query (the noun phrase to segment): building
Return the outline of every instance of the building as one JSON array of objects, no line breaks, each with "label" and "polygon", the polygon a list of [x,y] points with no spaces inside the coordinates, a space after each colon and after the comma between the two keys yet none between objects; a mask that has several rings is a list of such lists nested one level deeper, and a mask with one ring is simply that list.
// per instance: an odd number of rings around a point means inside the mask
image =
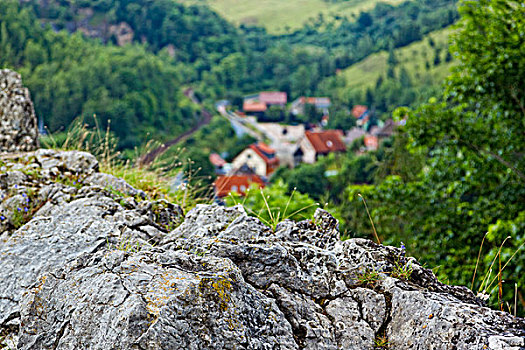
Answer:
[{"label": "building", "polygon": [[267,92],[262,92],[260,93],[258,98],[259,102],[263,103],[269,106],[275,105],[283,107],[287,104],[287,96],[286,92],[265,91]]},{"label": "building", "polygon": [[263,177],[267,177],[272,174],[279,165],[279,159],[276,154],[276,151],[265,144],[261,142],[251,145],[240,153],[232,162],[232,169],[239,169],[245,166],[253,170],[256,175]]},{"label": "building", "polygon": [[215,173],[218,175],[224,175],[228,172],[229,168],[229,165],[219,154],[215,153],[211,153],[209,156],[209,160],[212,165],[213,165],[215,169]]},{"label": "building", "polygon": [[356,125],[361,126],[365,125],[369,120],[370,118],[370,111],[369,111],[367,106],[361,105],[355,105],[352,110],[352,115],[357,119],[356,124]]},{"label": "building", "polygon": [[351,146],[354,141],[364,137],[366,135],[366,131],[361,128],[357,127],[353,127],[353,128],[349,130],[346,134],[344,138],[344,141],[346,145]]},{"label": "building", "polygon": [[327,115],[329,111],[329,107],[331,106],[331,100],[326,97],[301,97],[292,102],[291,108],[290,112],[294,115],[301,115],[305,113],[305,107],[307,104],[312,105],[319,111],[326,115]]},{"label": "building", "polygon": [[294,159],[296,164],[302,162],[312,164],[316,162],[319,156],[323,156],[332,153],[346,152],[346,147],[343,141],[343,132],[339,130],[326,130],[324,131],[315,132],[309,131],[305,132],[305,137],[299,142],[299,147],[294,154]]},{"label": "building", "polygon": [[268,91],[264,92],[260,92],[259,94],[250,95],[244,97],[243,106],[243,111],[246,113],[258,115],[263,115],[267,110],[271,106],[278,106],[282,108],[286,107],[287,101],[287,96],[286,92]]},{"label": "building", "polygon": [[379,140],[377,136],[373,135],[366,135],[364,138],[364,144],[366,148],[367,151],[374,151],[378,149],[379,145]]},{"label": "building", "polygon": [[251,174],[253,175],[241,175],[223,176],[219,176],[214,183],[215,193],[216,197],[223,198],[227,196],[231,193],[236,193],[242,196],[244,196],[249,188],[253,185],[259,188],[265,188],[265,183],[259,176]]}]

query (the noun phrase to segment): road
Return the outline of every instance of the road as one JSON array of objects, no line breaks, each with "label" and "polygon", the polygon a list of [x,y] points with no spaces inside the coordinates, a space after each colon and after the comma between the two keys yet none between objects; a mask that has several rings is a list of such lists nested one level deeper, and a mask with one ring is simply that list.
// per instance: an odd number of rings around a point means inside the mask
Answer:
[{"label": "road", "polygon": [[[265,135],[261,133],[257,126],[252,124],[245,118],[240,117],[236,114],[232,112],[227,111],[224,105],[217,106],[217,111],[230,122],[232,126],[236,132],[237,136],[242,136],[242,134],[247,134],[253,137],[259,141],[264,141]],[[248,126],[249,123],[252,127]]]},{"label": "road", "polygon": [[174,139],[168,141],[140,158],[138,162],[139,165],[146,165],[150,164],[159,156],[172,146],[187,139],[205,125],[209,124],[212,118],[212,114],[204,108],[194,95],[193,90],[190,88],[184,91],[184,95],[191,99],[195,104],[201,105],[201,113],[202,117],[198,124],[193,127],[180,135]]}]

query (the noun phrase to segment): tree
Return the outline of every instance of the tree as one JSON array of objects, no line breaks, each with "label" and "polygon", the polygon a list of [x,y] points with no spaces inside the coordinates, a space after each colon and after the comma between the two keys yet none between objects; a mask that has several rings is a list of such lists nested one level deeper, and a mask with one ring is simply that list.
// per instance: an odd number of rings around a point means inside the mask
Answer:
[{"label": "tree", "polygon": [[363,27],[368,27],[372,25],[373,24],[373,20],[371,15],[370,14],[366,12],[362,12],[359,16],[358,21],[359,25]]},{"label": "tree", "polygon": [[[478,269],[482,275],[488,272],[492,259],[498,259],[499,247],[507,236],[512,236],[501,250],[501,258],[504,265],[525,240],[525,132],[525,85],[525,8],[521,0],[466,0],[461,3],[460,10],[462,17],[458,32],[454,34],[451,49],[459,64],[448,79],[440,100],[434,99],[414,111],[403,108],[396,111],[397,119],[408,117],[406,127],[402,128],[411,142],[397,145],[407,152],[426,152],[427,158],[424,165],[416,176],[387,176],[383,182],[375,186],[351,186],[347,188],[347,198],[357,209],[360,204],[355,201],[357,193],[361,193],[369,202],[378,231],[391,243],[407,242],[407,249],[412,250],[431,266],[441,266],[437,272],[440,277],[453,283],[470,285],[480,245],[486,232],[484,256]],[[503,289],[503,298],[508,300],[513,294],[510,290],[517,282],[522,296],[525,283],[525,255],[518,253],[502,273],[502,278],[512,285]],[[356,208],[346,212],[347,220],[353,220],[353,229],[364,232],[369,229],[366,218],[361,219]],[[493,291],[482,286],[479,279],[474,282],[474,288],[486,293]],[[518,313],[524,314],[524,304]]]}]

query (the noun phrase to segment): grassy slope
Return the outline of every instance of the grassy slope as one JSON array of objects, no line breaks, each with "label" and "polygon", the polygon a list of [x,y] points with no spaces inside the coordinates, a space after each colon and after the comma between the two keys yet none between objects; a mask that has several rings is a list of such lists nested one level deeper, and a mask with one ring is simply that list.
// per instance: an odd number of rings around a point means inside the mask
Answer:
[{"label": "grassy slope", "polygon": [[[450,69],[454,63],[450,62],[446,63],[445,58],[447,49],[448,38],[452,30],[447,28],[430,34],[435,43],[435,47],[441,48],[441,63],[437,66],[433,66],[434,56],[434,49],[429,44],[427,37],[423,40],[402,48],[396,50],[395,53],[399,63],[396,69],[397,73],[402,66],[409,72],[413,81],[416,85],[420,82],[431,80],[434,84],[439,85],[449,73]],[[359,87],[363,89],[375,85],[377,80],[381,75],[385,78],[388,67],[387,63],[388,53],[385,51],[372,55],[346,69],[340,74],[344,75],[347,81],[347,87],[354,88]],[[430,62],[430,70],[426,69],[425,61]]]},{"label": "grassy slope", "polygon": [[300,28],[308,19],[317,17],[320,13],[330,16],[349,16],[374,7],[379,1],[395,5],[407,0],[350,0],[338,3],[320,0],[176,0],[188,3],[199,3],[206,2],[216,11],[229,21],[238,25],[243,23],[264,26],[271,33],[279,34],[286,32],[286,28],[295,29]]}]

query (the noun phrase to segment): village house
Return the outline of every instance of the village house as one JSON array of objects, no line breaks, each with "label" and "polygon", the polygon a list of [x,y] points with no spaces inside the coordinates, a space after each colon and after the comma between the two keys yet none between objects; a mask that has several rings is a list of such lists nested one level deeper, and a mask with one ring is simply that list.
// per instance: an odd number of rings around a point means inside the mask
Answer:
[{"label": "village house", "polygon": [[240,169],[244,166],[252,170],[257,175],[265,178],[272,174],[279,165],[280,163],[275,150],[261,142],[251,145],[240,153],[232,162],[232,169]]},{"label": "village house", "polygon": [[239,175],[223,176],[219,176],[214,183],[215,195],[219,198],[223,198],[227,196],[231,193],[236,193],[242,196],[244,196],[249,188],[253,185],[259,188],[265,188],[265,182],[257,175],[252,174],[250,175]]},{"label": "village house", "polygon": [[367,134],[365,130],[356,126],[357,127],[354,127],[348,131],[347,132],[344,138],[344,141],[346,145],[351,146],[354,141],[364,137]]},{"label": "village house", "polygon": [[267,111],[270,106],[278,106],[282,108],[286,107],[287,101],[287,96],[286,92],[270,91],[265,91],[258,94],[250,95],[244,97],[243,106],[243,112],[249,114],[261,116]]},{"label": "village house", "polygon": [[388,137],[392,136],[394,132],[397,125],[392,119],[388,119],[387,121],[383,123],[379,126],[374,126],[370,131],[370,133],[365,136],[364,143],[367,151],[374,151],[378,149],[381,140]]},{"label": "village house", "polygon": [[343,141],[343,132],[339,130],[327,130],[318,132],[306,131],[304,138],[299,142],[299,147],[294,154],[295,165],[301,162],[312,164],[316,162],[319,156],[323,156],[332,153],[346,152],[346,147]]},{"label": "village house", "polygon": [[370,111],[369,111],[367,106],[361,105],[355,105],[352,110],[352,115],[357,119],[356,121],[356,125],[361,126],[365,125],[369,120],[370,118]]},{"label": "village house", "polygon": [[294,115],[303,115],[305,112],[305,105],[312,105],[319,111],[326,115],[329,113],[329,108],[331,105],[331,100],[326,97],[300,97],[294,101],[291,106],[290,112]]},{"label": "village house", "polygon": [[219,154],[215,153],[211,153],[209,156],[209,160],[212,165],[214,166],[215,170],[215,174],[220,175],[224,175],[230,170],[230,166]]}]

